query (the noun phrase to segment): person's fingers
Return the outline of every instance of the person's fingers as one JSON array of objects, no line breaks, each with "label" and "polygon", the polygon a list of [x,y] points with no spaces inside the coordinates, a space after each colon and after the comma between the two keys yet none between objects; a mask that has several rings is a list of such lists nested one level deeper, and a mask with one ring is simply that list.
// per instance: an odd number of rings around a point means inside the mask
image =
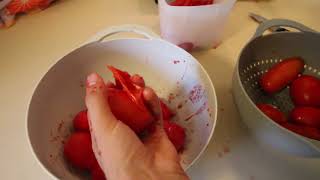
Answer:
[{"label": "person's fingers", "polygon": [[154,90],[148,87],[145,87],[143,93],[143,97],[146,104],[153,114],[159,123],[162,124],[162,113],[159,99]]},{"label": "person's fingers", "polygon": [[86,98],[85,100],[88,111],[89,121],[91,125],[92,130],[96,133],[96,135],[99,133],[110,133],[114,129],[116,125],[118,120],[115,118],[111,111],[108,103],[105,96],[107,95],[106,86],[104,83],[103,79],[97,74],[96,73],[92,73],[87,77]]},{"label": "person's fingers", "polygon": [[145,82],[143,78],[139,75],[137,74],[135,74],[131,76],[131,81],[135,84],[141,87],[145,87]]},{"label": "person's fingers", "polygon": [[114,164],[114,167],[119,167],[127,162],[129,158],[136,155],[139,150],[143,145],[134,132],[126,125],[120,121],[115,118],[110,109],[106,96],[108,96],[107,86],[104,83],[102,78],[98,74],[94,73],[87,76],[86,103],[88,111],[88,117],[94,152],[96,158],[104,171],[109,173],[113,171],[106,162],[110,162]]}]

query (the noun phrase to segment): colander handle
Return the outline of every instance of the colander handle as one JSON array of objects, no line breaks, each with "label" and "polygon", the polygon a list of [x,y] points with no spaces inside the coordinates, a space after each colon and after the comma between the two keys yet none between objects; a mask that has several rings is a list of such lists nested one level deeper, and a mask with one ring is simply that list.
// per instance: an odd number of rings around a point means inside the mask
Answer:
[{"label": "colander handle", "polygon": [[264,22],[260,24],[255,33],[253,37],[253,39],[263,35],[263,33],[267,30],[272,27],[280,27],[278,26],[285,27],[289,27],[294,28],[303,32],[316,32],[316,31],[304,25],[294,21],[285,19],[273,19]]},{"label": "colander handle", "polygon": [[140,25],[130,24],[125,24],[127,25],[113,26],[105,30],[98,33],[95,37],[97,37],[94,39],[98,42],[101,42],[108,37],[115,34],[122,32],[133,32],[144,36],[145,38],[150,39],[154,39],[159,38],[159,35],[158,35],[151,30],[145,27]]}]

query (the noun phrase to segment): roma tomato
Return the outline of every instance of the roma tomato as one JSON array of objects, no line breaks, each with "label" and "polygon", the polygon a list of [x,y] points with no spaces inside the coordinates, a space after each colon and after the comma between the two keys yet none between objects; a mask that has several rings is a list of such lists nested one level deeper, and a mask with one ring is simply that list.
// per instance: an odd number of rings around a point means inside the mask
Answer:
[{"label": "roma tomato", "polygon": [[295,57],[291,58],[285,59],[283,61],[275,65],[269,69],[266,73],[262,75],[260,82],[260,84],[264,91],[270,94],[277,92],[284,88],[290,83],[297,78],[298,74],[302,72],[304,66],[304,62],[301,58]]},{"label": "roma tomato", "polygon": [[141,108],[138,106],[136,104],[129,96],[125,91],[114,89],[108,89],[108,102],[110,106],[110,108],[115,117],[127,125],[134,131],[137,133],[139,133],[146,129],[154,120],[154,119],[151,113],[146,109]]},{"label": "roma tomato", "polygon": [[183,6],[186,0],[176,0],[170,3],[168,3],[172,6]]},{"label": "roma tomato", "polygon": [[312,107],[297,107],[293,109],[290,115],[292,121],[307,126],[313,127],[320,128],[320,109]]},{"label": "roma tomato", "polygon": [[303,75],[294,81],[293,82],[290,88],[290,94],[291,98],[295,105],[302,106],[320,106],[320,80],[312,76],[307,75]]},{"label": "roma tomato", "polygon": [[90,167],[91,175],[91,179],[94,180],[106,180],[106,179],[105,175],[103,171],[99,165],[96,159],[93,160],[95,160],[91,168]]},{"label": "roma tomato", "polygon": [[141,132],[151,124],[154,120],[154,119],[151,113],[144,103],[143,92],[143,88],[134,84],[132,81],[131,77],[128,73],[111,66],[108,66],[109,70],[112,72],[115,79],[116,87],[114,88],[108,88],[108,95],[107,99],[110,106],[112,112],[118,120],[120,120],[126,124],[137,133]]},{"label": "roma tomato", "polygon": [[303,136],[313,139],[318,140],[320,140],[320,132],[317,128],[305,126],[293,124],[291,123],[282,123],[284,124],[280,124],[287,129],[292,131]]},{"label": "roma tomato", "polygon": [[284,113],[279,110],[279,109],[272,105],[268,104],[257,104],[257,107],[266,115],[271,119],[276,122],[279,123],[287,122],[287,119]]},{"label": "roma tomato", "polygon": [[92,148],[91,137],[89,133],[87,132],[74,132],[69,138],[66,142],[64,146],[64,155],[69,162],[74,166],[81,169],[86,169],[90,168],[92,156],[94,156]]},{"label": "roma tomato", "polygon": [[89,125],[87,115],[87,110],[82,110],[84,111],[81,111],[77,114],[73,120],[73,125],[75,129],[75,130],[80,131],[85,131],[89,132]]}]

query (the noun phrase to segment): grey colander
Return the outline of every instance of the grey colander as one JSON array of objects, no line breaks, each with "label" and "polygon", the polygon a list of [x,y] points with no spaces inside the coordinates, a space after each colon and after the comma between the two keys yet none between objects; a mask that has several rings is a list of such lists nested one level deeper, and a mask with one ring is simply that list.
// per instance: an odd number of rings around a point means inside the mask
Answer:
[{"label": "grey colander", "polygon": [[[273,19],[263,23],[257,28],[256,32],[251,40],[241,52],[234,74],[233,81],[233,91],[234,99],[240,113],[242,119],[247,125],[260,144],[271,149],[290,154],[308,157],[320,157],[320,142],[312,139],[306,138],[290,131],[282,127],[263,114],[260,110],[256,108],[255,104],[260,103],[270,103],[277,106],[283,111],[287,113],[294,107],[288,92],[289,88],[286,88],[279,93],[273,96],[267,95],[263,92],[259,85],[259,80],[262,74],[266,72],[271,66],[285,58],[296,56],[302,57],[305,61],[305,69],[304,74],[309,74],[320,78],[320,34],[317,32],[299,23],[290,20],[278,19]],[[297,32],[292,31],[272,33],[267,35],[262,34],[271,27],[280,27],[278,26],[294,28]]]}]

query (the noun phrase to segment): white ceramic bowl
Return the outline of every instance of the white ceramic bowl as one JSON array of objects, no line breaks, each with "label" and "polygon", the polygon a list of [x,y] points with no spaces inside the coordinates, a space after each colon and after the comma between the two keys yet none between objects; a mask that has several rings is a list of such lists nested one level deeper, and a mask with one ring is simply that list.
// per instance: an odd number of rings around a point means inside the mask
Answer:
[{"label": "white ceramic bowl", "polygon": [[[72,118],[79,111],[85,108],[84,99],[85,92],[84,87],[84,82],[87,75],[92,72],[96,72],[103,76],[104,79],[112,79],[111,73],[106,69],[106,65],[112,65],[133,74],[138,73],[144,77],[147,85],[153,87],[159,96],[166,99],[168,96],[172,96],[170,107],[174,108],[182,103],[182,108],[177,109],[177,114],[175,120],[186,128],[187,138],[186,149],[181,155],[181,163],[184,169],[188,168],[196,161],[206,148],[212,136],[215,127],[217,114],[217,101],[214,87],[208,75],[202,66],[198,63],[196,59],[180,48],[156,37],[154,33],[149,32],[144,28],[132,25],[112,28],[99,33],[83,46],[73,51],[62,58],[55,64],[50,69],[44,76],[36,87],[29,106],[27,120],[27,124],[29,140],[35,156],[43,167],[54,177],[60,179],[79,179],[79,175],[73,169],[68,166],[63,157],[63,146],[62,141],[69,135],[72,130]],[[102,41],[106,36],[123,31],[133,31],[144,35],[148,39],[131,38],[111,40],[103,42]],[[186,122],[185,120],[188,116],[200,110],[202,111]],[[196,90],[195,99],[189,98],[192,90]]]}]

